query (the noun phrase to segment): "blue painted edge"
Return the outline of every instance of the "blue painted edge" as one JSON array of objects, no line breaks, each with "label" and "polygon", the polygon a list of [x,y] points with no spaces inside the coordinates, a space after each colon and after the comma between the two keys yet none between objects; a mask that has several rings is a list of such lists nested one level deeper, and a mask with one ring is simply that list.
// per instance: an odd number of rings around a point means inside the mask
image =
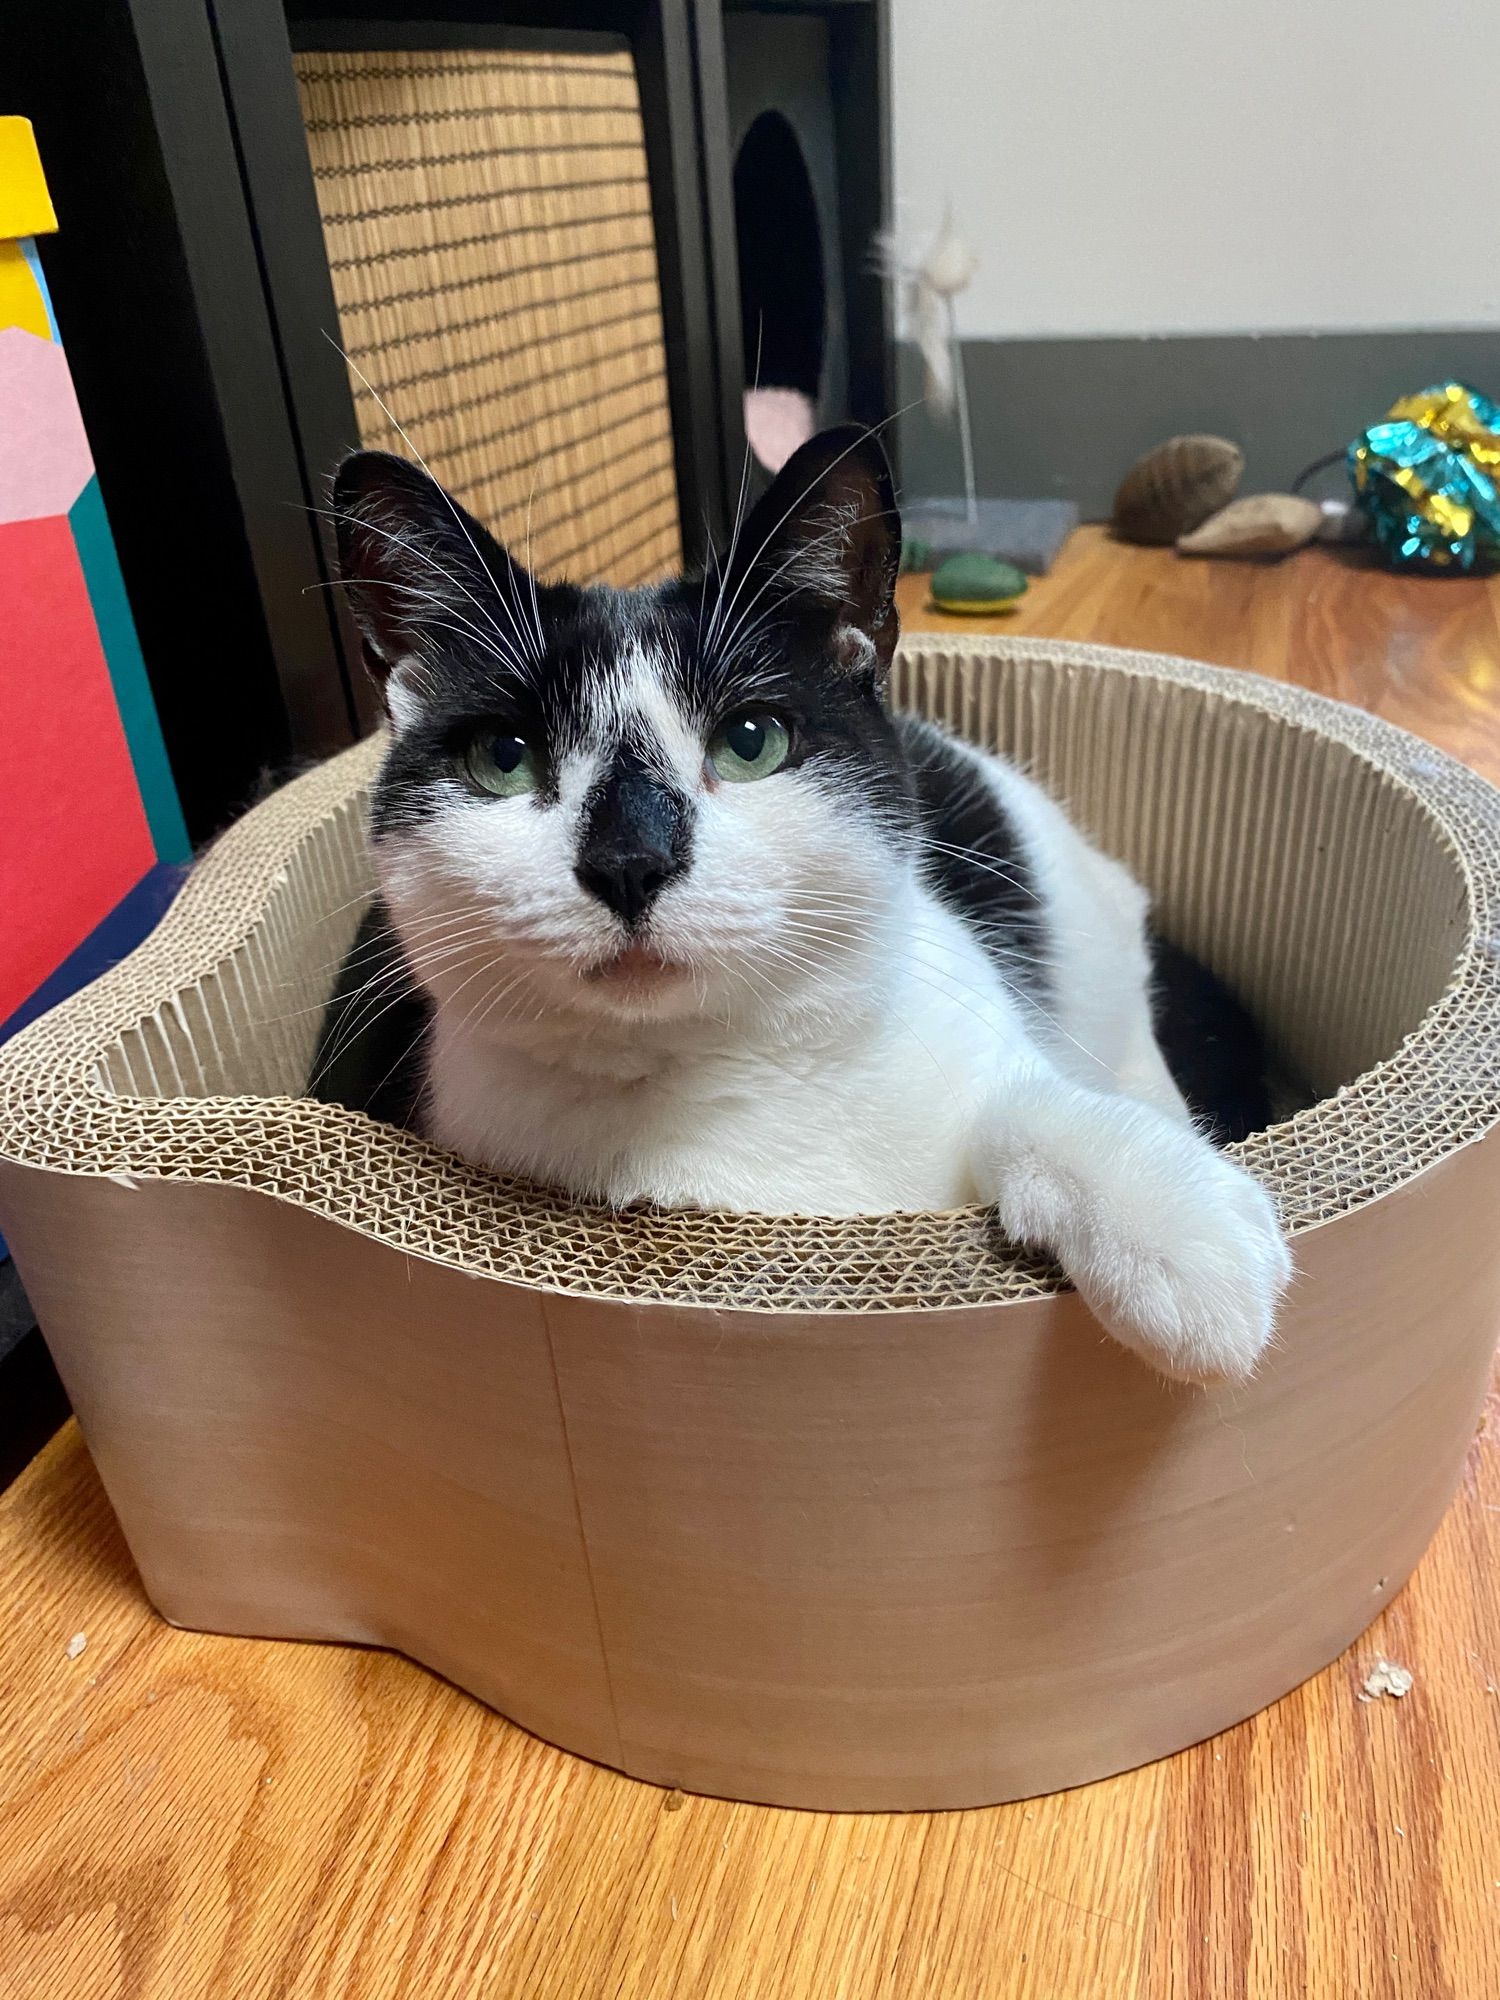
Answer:
[{"label": "blue painted edge", "polygon": [[165,862],[187,861],[191,849],[112,537],[96,477],[92,476],[69,511],[69,520],[158,859]]},{"label": "blue painted edge", "polygon": [[[175,897],[189,871],[185,864],[172,862],[155,865],[15,1012],[0,1024],[0,1043],[118,963],[155,928]],[[4,1241],[0,1236],[0,1261],[8,1255]]]},{"label": "blue painted edge", "polygon": [[20,241],[20,249],[33,277],[47,316],[51,339],[56,344],[61,344],[61,336],[53,311],[50,295],[34,239],[27,238]]}]

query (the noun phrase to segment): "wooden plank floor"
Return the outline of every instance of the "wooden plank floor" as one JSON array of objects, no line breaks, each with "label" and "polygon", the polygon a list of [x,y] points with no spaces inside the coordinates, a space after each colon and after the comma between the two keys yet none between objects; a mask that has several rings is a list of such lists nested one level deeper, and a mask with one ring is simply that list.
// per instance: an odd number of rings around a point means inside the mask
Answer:
[{"label": "wooden plank floor", "polygon": [[[555,1752],[400,1659],[346,1649],[236,1641],[170,1631],[147,1607],[76,1430],[65,1431],[0,1504],[0,1994],[7,2000],[292,2000],[605,2000],[840,2000],[840,1996],[1003,2000],[1479,2000],[1500,1990],[1500,1404],[1491,1404],[1456,1503],[1414,1581],[1347,1657],[1263,1716],[1177,1759],[1073,1793],[991,1811],[899,1818],[795,1814],[664,1794]],[[1306,681],[1401,721],[1500,777],[1500,583],[1399,580],[1317,551],[1266,570],[1123,549],[1082,530],[1008,628],[1174,651]],[[1412,1669],[1411,1694],[1362,1703],[1359,1685],[1382,1654]],[[921,614],[922,582],[902,582],[909,630],[945,623]]]}]

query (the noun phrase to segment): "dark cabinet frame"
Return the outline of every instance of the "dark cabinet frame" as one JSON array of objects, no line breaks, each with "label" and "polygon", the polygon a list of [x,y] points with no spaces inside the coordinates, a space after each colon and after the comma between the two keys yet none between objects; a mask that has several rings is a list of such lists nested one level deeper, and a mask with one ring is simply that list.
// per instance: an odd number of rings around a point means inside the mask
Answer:
[{"label": "dark cabinet frame", "polygon": [[[741,470],[743,379],[720,0],[273,0],[18,0],[8,38],[9,108],[32,117],[62,226],[41,248],[191,833],[200,841],[218,829],[290,762],[328,754],[371,726],[374,708],[331,576],[332,547],[322,509],[329,473],[358,438],[291,61],[294,47],[630,44],[639,78],[657,246],[681,531],[690,560],[723,533]],[[838,122],[855,225],[845,237],[854,415],[879,422],[892,406],[886,298],[864,250],[887,202],[884,9],[872,0],[796,0],[829,20]]]}]

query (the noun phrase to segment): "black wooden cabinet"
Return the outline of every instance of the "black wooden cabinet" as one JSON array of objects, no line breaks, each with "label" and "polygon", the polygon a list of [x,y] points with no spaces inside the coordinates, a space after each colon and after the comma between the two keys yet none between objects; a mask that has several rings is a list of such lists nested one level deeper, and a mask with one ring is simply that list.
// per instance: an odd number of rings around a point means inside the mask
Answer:
[{"label": "black wooden cabinet", "polygon": [[290,761],[329,753],[369,726],[371,706],[329,582],[330,548],[318,513],[328,469],[357,440],[347,376],[330,336],[338,326],[292,66],[294,48],[469,47],[515,42],[565,49],[604,35],[630,43],[641,99],[662,302],[675,467],[684,548],[690,560],[730,512],[741,466],[744,363],[735,232],[729,49],[766,42],[753,64],[755,89],[774,89],[775,40],[798,15],[826,44],[843,218],[834,250],[844,337],[838,400],[863,421],[890,412],[890,345],[883,291],[871,270],[868,241],[886,206],[883,15],[870,0],[811,0],[807,6],[731,6],[730,36],[719,0],[405,0],[403,5],[269,0],[17,0],[7,37],[7,108],[32,117],[62,226],[42,251],[191,832],[207,838]]}]

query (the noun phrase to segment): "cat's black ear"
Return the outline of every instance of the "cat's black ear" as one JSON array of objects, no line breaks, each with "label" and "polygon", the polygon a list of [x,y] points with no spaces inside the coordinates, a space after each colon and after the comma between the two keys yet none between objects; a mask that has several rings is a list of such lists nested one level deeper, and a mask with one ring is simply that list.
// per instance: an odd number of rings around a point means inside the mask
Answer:
[{"label": "cat's black ear", "polygon": [[388,453],[362,450],[344,460],[334,481],[333,503],[340,571],[364,645],[366,664],[380,683],[402,659],[430,657],[436,640],[463,645],[466,634],[484,634],[493,621],[488,605],[497,589],[512,606],[526,601],[517,587],[525,577],[501,545],[422,468]]},{"label": "cat's black ear", "polygon": [[794,452],[745,522],[738,537],[726,599],[735,602],[726,631],[743,615],[743,629],[777,611],[825,626],[830,634],[833,657],[851,668],[886,675],[897,637],[895,585],[900,563],[901,533],[889,461],[877,437],[860,426],[846,425],[821,433]]}]

